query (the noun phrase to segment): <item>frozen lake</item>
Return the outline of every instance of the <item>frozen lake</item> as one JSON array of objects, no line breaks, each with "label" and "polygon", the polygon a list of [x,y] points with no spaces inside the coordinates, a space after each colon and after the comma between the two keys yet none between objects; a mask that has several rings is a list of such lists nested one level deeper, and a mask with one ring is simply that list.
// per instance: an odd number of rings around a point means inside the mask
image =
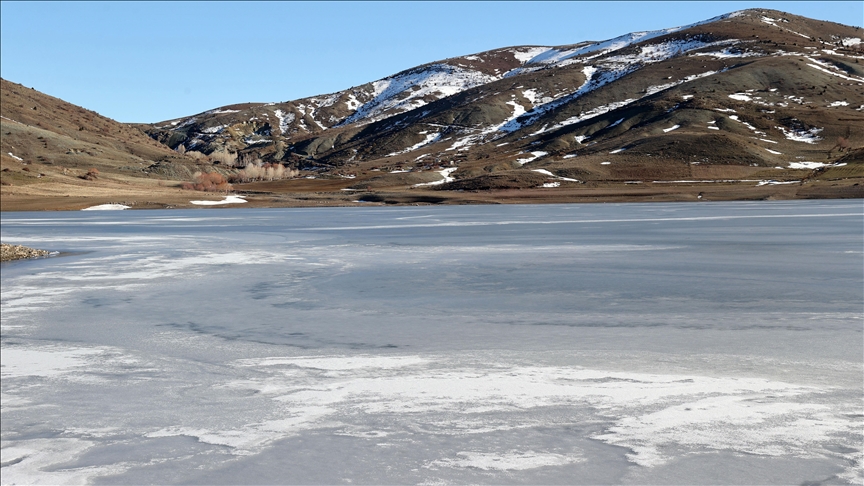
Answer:
[{"label": "frozen lake", "polygon": [[177,483],[234,484],[391,483],[861,484],[864,422],[864,207],[861,200],[829,201],[645,204],[2,213],[2,241],[69,253],[55,258],[2,265],[2,480],[5,484],[120,484]]}]

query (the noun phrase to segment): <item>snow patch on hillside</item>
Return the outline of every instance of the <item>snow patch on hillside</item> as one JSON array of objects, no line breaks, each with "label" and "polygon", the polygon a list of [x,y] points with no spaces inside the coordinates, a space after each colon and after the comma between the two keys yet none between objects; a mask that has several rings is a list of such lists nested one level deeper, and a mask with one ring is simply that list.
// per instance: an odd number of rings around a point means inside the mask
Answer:
[{"label": "snow patch on hillside", "polygon": [[520,166],[531,162],[539,158],[548,154],[547,152],[541,151],[530,152],[531,157],[519,159],[515,160]]},{"label": "snow patch on hillside", "polygon": [[388,157],[398,155],[416,150],[424,146],[434,142],[440,139],[440,135],[439,131],[434,133],[428,134],[427,133],[425,139],[415,144],[400,151],[394,152],[386,155],[385,157]]},{"label": "snow patch on hillside", "polygon": [[781,131],[788,140],[806,143],[810,144],[814,144],[822,140],[822,138],[816,135],[824,129],[820,128],[812,128],[808,130],[791,130],[781,126],[777,126],[776,128]]},{"label": "snow patch on hillside", "polygon": [[220,114],[235,113],[236,113],[240,111],[241,110],[223,109],[215,109],[202,113],[202,115]]},{"label": "snow patch on hillside", "polygon": [[130,209],[130,206],[119,204],[114,203],[112,204],[105,204],[83,208],[82,211],[103,210],[121,210]]},{"label": "snow patch on hillside", "polygon": [[[586,65],[582,68],[587,80],[575,92],[536,107],[521,117],[504,124],[499,130],[507,133],[513,132],[534,123],[544,115],[592,91],[617,80],[639,69],[645,65],[663,61],[694,50],[737,42],[733,39],[711,42],[691,39],[687,40],[678,39],[642,46],[639,53],[615,56],[600,60],[595,65]],[[535,134],[542,133],[591,118],[610,111],[604,107],[598,107],[549,127],[545,127]],[[647,88],[645,97],[690,81],[715,74],[718,71],[709,71],[697,75],[693,75],[669,83]],[[614,103],[608,106],[616,105],[611,109],[616,109],[637,100],[630,99],[625,102]],[[627,34],[632,38],[638,34],[649,34],[647,33]],[[590,46],[579,50],[588,49]]]},{"label": "snow patch on hillside", "polygon": [[352,111],[355,111],[363,104],[356,98],[355,94],[351,93],[348,96],[348,101],[346,101],[346,105],[348,109]]},{"label": "snow patch on hillside", "polygon": [[693,53],[689,55],[696,56],[710,56],[718,59],[733,58],[760,57],[764,55],[757,52],[746,51],[735,47],[728,47],[718,51]]},{"label": "snow patch on hillside", "polygon": [[279,125],[280,133],[283,135],[287,134],[290,128],[290,124],[295,120],[295,115],[292,113],[286,113],[279,109],[276,109],[274,115],[279,119]]},{"label": "snow patch on hillside", "polygon": [[832,166],[834,164],[829,164],[818,162],[791,162],[788,164],[788,168],[793,169],[814,169]]},{"label": "snow patch on hillside", "polygon": [[359,107],[356,112],[341,122],[339,126],[357,122],[373,122],[387,117],[390,111],[405,112],[426,104],[424,97],[431,96],[440,99],[498,79],[498,77],[452,65],[440,63],[395,75],[373,83],[373,99]]},{"label": "snow patch on hillside", "polygon": [[[545,169],[532,169],[532,171],[536,172],[556,178],[561,180],[575,182],[580,182],[579,180],[560,176],[558,176],[551,172]],[[566,155],[565,158],[567,158]]]},{"label": "snow patch on hillside", "polygon": [[233,204],[244,203],[248,202],[244,199],[244,196],[226,195],[222,201],[200,200],[189,201],[191,204],[198,205],[203,205],[207,206],[227,204]]},{"label": "snow patch on hillside", "polygon": [[528,47],[523,47],[511,49],[510,51],[518,61],[523,64],[533,61],[538,56],[553,49],[549,47],[539,46],[530,46]]},{"label": "snow patch on hillside", "polygon": [[864,77],[848,76],[845,72],[841,72],[837,67],[830,63],[807,57],[807,60],[813,62],[806,65],[822,72],[850,81],[864,83]]},{"label": "snow patch on hillside", "polygon": [[523,96],[530,101],[533,107],[539,104],[547,103],[552,101],[555,99],[549,96],[545,96],[541,93],[537,93],[539,92],[535,89],[528,89],[522,91]]},{"label": "snow patch on hillside", "polygon": [[440,180],[424,183],[414,184],[413,187],[429,186],[438,185],[455,181],[453,177],[449,176],[459,168],[447,168],[437,172],[442,176],[442,179]]},{"label": "snow patch on hillside", "polygon": [[205,134],[217,134],[222,132],[227,126],[228,125],[218,125],[220,126],[215,126],[207,128],[200,130]]}]

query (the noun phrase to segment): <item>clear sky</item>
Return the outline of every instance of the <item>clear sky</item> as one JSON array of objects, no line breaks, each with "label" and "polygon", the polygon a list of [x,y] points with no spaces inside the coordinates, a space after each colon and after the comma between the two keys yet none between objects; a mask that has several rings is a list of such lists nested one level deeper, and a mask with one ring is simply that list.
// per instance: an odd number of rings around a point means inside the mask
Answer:
[{"label": "clear sky", "polygon": [[514,45],[565,45],[587,40],[603,40],[630,32],[680,26],[744,8],[770,8],[813,18],[864,27],[864,1],[815,1],[757,2],[748,1],[594,2],[270,2],[0,2],[0,76],[123,122],[154,122],[190,115],[232,103],[283,101],[332,92],[369,82],[426,62]]}]

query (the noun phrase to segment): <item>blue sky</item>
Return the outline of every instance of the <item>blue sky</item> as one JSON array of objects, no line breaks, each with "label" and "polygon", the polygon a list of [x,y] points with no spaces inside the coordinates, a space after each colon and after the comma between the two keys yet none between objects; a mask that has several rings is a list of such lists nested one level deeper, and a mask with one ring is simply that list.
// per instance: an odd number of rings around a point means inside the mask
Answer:
[{"label": "blue sky", "polygon": [[232,103],[283,101],[332,92],[368,82],[426,62],[513,45],[562,45],[587,40],[602,40],[633,31],[675,27],[744,8],[770,8],[804,16],[864,27],[864,1],[840,2],[699,2],[515,2],[0,2],[0,74],[5,79],[28,86],[123,122],[154,122],[185,116]]}]

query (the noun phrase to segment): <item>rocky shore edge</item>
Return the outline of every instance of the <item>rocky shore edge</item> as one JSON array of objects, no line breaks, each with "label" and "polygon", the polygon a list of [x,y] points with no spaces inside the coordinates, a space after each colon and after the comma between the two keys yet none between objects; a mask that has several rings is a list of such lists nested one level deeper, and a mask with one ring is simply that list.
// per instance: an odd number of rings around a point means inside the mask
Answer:
[{"label": "rocky shore edge", "polygon": [[0,244],[0,261],[4,262],[9,261],[48,256],[50,252],[45,250],[35,249],[20,245]]}]

